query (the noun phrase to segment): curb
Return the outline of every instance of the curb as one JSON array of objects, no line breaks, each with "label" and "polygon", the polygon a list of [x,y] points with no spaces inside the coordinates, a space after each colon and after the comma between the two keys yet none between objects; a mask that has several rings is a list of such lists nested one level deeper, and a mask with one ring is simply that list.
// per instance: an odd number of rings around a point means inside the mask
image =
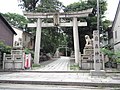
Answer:
[{"label": "curb", "polygon": [[35,73],[90,73],[90,71],[30,71],[18,70],[1,70],[0,72],[22,72]]},{"label": "curb", "polygon": [[[33,70],[34,71],[30,70],[0,70],[0,72],[22,72],[35,73],[90,73],[90,70],[86,70],[74,71],[39,71],[35,70],[37,71]],[[105,73],[120,73],[120,71],[105,71]]]},{"label": "curb", "polygon": [[62,85],[75,86],[88,86],[101,87],[120,87],[120,83],[102,83],[88,82],[64,82],[60,81],[62,82],[52,81],[20,81],[16,80],[18,81],[14,80],[0,80],[0,83],[6,83],[19,84],[31,84],[44,85]]}]

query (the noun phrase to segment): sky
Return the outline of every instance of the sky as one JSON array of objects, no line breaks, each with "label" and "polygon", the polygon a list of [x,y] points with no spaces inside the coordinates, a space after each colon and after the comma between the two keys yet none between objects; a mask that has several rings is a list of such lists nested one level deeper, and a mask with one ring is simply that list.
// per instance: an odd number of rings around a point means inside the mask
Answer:
[{"label": "sky", "polygon": [[[9,12],[14,13],[23,14],[22,12],[22,8],[21,10],[19,6],[18,8],[18,0],[6,0],[8,1],[4,0],[1,0],[0,3],[0,12],[5,13]],[[106,11],[106,15],[107,19],[112,20],[113,22],[114,18],[118,4],[119,0],[107,0],[108,5],[107,9],[108,7],[107,13]],[[75,2],[78,2],[80,0],[58,0],[61,1],[65,6]]]}]

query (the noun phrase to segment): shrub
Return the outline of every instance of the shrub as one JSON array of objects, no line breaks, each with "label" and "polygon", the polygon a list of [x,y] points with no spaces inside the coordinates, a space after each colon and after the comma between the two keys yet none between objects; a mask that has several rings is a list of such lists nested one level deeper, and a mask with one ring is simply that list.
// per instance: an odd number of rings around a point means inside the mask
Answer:
[{"label": "shrub", "polygon": [[103,48],[102,47],[101,52],[103,52],[103,54],[108,55],[108,57],[112,59],[115,54],[114,52],[105,48]]},{"label": "shrub", "polygon": [[1,40],[0,43],[0,51],[4,53],[10,53],[12,48],[13,47],[5,45]]},{"label": "shrub", "polygon": [[32,53],[31,54],[32,58],[34,58],[34,52],[31,50],[27,48],[24,49],[25,53],[26,54]]},{"label": "shrub", "polygon": [[110,59],[111,60],[115,62],[120,63],[120,52],[114,52],[110,50],[103,48],[102,47],[101,52],[103,52],[106,56],[107,54]]}]

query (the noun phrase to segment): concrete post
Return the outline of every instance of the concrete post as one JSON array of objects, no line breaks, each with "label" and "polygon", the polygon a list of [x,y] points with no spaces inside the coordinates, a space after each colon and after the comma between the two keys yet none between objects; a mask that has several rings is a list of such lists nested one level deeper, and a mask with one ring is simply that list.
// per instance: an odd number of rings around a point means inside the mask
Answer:
[{"label": "concrete post", "polygon": [[37,25],[36,35],[35,48],[34,60],[34,64],[39,64],[39,60],[40,50],[41,36],[41,24],[42,22],[40,18],[38,18]]},{"label": "concrete post", "polygon": [[59,53],[59,49],[58,47],[56,53],[58,59],[60,57]]},{"label": "concrete post", "polygon": [[75,63],[78,64],[79,64],[79,43],[78,30],[78,25],[77,18],[75,16],[73,19],[73,35],[74,41],[74,45],[75,59]]},{"label": "concrete post", "polygon": [[6,57],[5,59],[6,53],[3,53],[3,71],[5,68],[5,61]]},{"label": "concrete post", "polygon": [[102,52],[102,67],[103,65],[102,69],[105,70],[105,60],[104,62],[105,58],[104,60],[104,54]]},{"label": "concrete post", "polygon": [[66,47],[66,58],[67,56],[67,45]]}]

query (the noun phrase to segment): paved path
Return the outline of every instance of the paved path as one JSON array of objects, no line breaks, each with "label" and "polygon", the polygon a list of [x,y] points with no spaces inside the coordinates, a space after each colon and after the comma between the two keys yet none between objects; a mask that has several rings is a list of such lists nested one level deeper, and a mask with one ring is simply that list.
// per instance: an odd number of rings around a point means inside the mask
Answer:
[{"label": "paved path", "polygon": [[69,65],[70,58],[68,57],[60,57],[60,58],[47,65],[45,65],[45,66],[35,70],[39,71],[68,71],[69,69],[68,65]]},{"label": "paved path", "polygon": [[[85,86],[83,85],[94,86],[101,86],[99,87],[106,86],[112,86],[110,87],[116,86],[120,86],[120,73],[106,73],[106,76],[101,76],[103,77],[97,76],[91,76],[90,73],[86,73],[72,72],[66,72],[66,70],[70,70],[68,68],[69,60],[71,60],[67,57],[61,57],[60,59],[56,60],[44,67],[36,70],[38,71],[39,69],[39,72],[30,72],[32,71],[28,72],[0,72],[0,83],[15,83],[22,84],[20,83],[25,84],[33,84],[50,85],[75,85],[79,86],[80,85]],[[60,73],[51,72],[45,73],[46,71],[64,71],[67,73],[62,73],[58,72]],[[42,70],[45,71],[45,72],[40,72]]]},{"label": "paved path", "polygon": [[0,83],[16,83],[21,84],[19,83],[28,84],[37,84],[52,85],[78,85],[78,86],[80,85],[85,86],[83,85],[94,86],[120,86],[120,74],[116,75],[118,74],[107,75],[102,77],[94,76],[90,76],[90,74],[88,73],[42,73],[26,72],[17,72],[15,73],[16,72],[12,73],[2,74],[0,76]]}]

